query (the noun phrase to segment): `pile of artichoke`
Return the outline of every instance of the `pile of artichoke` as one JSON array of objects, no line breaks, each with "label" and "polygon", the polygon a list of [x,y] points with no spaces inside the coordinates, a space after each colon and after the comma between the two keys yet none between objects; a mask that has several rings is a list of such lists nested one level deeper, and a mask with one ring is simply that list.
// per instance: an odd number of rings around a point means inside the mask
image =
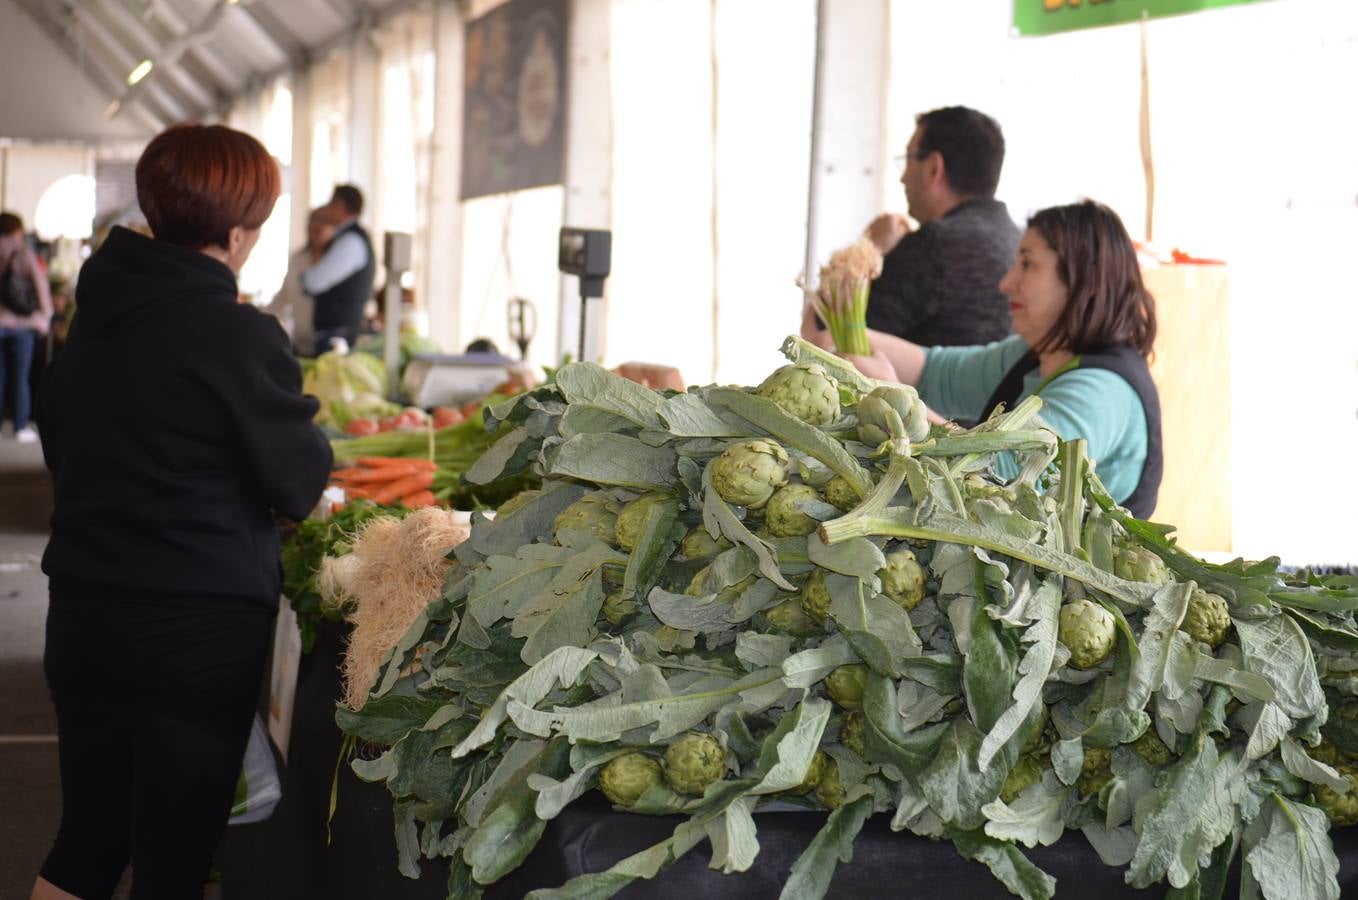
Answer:
[{"label": "pile of artichoke", "polygon": [[841,360],[789,338],[787,364],[757,388],[706,387],[679,394],[650,391],[589,364],[566,365],[549,385],[490,410],[487,420],[504,434],[466,476],[476,484],[532,470],[544,485],[477,519],[443,592],[395,648],[365,706],[336,714],[343,730],[383,751],[351,765],[360,778],[384,782],[393,794],[401,871],[417,875],[419,856],[450,860],[450,897],[472,897],[523,863],[553,816],[596,787],[618,810],[689,817],[665,842],[536,897],[606,897],[636,878],[661,878],[670,861],[708,839],[714,868],[733,874],[754,863],[760,809],[829,810],[824,831],[794,864],[784,897],[819,897],[867,816],[889,815],[894,830],[951,842],[1023,898],[1051,897],[1056,883],[1022,852],[1079,830],[1106,865],[1125,866],[1128,884],[1205,891],[1239,855],[1245,884],[1270,899],[1339,896],[1328,826],[1358,821],[1358,580],[1281,574],[1277,560],[1210,565],[1176,547],[1167,528],[1133,519],[1103,490],[1080,441],[1063,442],[1042,425],[1035,397],[967,431],[931,427],[912,388],[869,382]]}]

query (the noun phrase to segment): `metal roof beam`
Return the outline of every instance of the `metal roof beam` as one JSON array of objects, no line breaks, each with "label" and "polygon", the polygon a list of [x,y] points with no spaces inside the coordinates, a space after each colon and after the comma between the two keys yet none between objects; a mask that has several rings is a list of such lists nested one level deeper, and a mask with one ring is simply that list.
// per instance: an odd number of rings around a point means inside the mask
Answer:
[{"label": "metal roof beam", "polygon": [[214,98],[211,93],[177,66],[179,60],[163,58],[157,50],[169,43],[166,37],[155,33],[119,0],[98,0],[86,5],[110,33],[118,35],[121,43],[141,59],[151,59],[157,67],[148,77],[156,77],[160,85],[175,97],[180,104],[196,115],[212,107]]},{"label": "metal roof beam", "polygon": [[[96,15],[81,15],[77,20],[82,31],[104,46],[108,56],[116,65],[124,70],[122,80],[126,85],[126,75],[145,58],[127,45]],[[171,122],[193,117],[192,108],[184,99],[176,97],[148,76],[134,85],[126,86],[119,99],[121,106],[126,106],[130,100],[143,94],[154,97],[162,112],[167,113]]]},{"label": "metal roof beam", "polygon": [[[116,101],[125,89],[124,78],[110,66],[106,56],[101,58],[99,54],[91,54],[72,37],[67,28],[49,18],[41,0],[16,0],[16,5],[33,19],[49,38],[70,56],[85,77],[101,92],[109,96],[111,101]],[[174,119],[161,110],[146,104],[139,104],[133,109],[136,115],[156,132],[162,130]]]},{"label": "metal roof beam", "polygon": [[276,15],[263,4],[242,2],[233,5],[251,20],[258,31],[286,57],[290,65],[296,68],[303,68],[310,61],[307,49]]}]

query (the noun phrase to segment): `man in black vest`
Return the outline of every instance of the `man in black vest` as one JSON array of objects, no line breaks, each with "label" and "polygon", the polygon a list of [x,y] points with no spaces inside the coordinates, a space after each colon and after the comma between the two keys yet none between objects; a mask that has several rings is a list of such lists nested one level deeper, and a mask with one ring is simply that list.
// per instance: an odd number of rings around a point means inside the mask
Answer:
[{"label": "man in black vest", "polygon": [[376,269],[375,255],[369,235],[358,223],[364,201],[362,192],[354,185],[339,185],[335,190],[328,206],[339,220],[334,235],[321,258],[301,275],[302,288],[314,299],[315,354],[329,350],[334,339],[341,338],[352,346],[361,330],[364,308],[372,292]]}]

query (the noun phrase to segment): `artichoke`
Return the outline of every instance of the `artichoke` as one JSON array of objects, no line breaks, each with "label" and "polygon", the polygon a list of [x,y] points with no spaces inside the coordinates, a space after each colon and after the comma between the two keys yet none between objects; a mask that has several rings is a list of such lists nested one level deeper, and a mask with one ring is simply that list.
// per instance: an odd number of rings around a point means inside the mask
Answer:
[{"label": "artichoke", "polygon": [[1116,632],[1115,621],[1112,615],[1098,603],[1084,599],[1062,605],[1059,616],[1059,641],[1070,650],[1069,664],[1075,668],[1086,669],[1096,666],[1105,660],[1114,647]]},{"label": "artichoke", "polygon": [[1169,747],[1161,740],[1154,728],[1148,728],[1132,745],[1135,752],[1149,765],[1158,767],[1166,765],[1173,760],[1173,754]]},{"label": "artichoke", "polygon": [[621,592],[614,592],[607,595],[602,606],[602,612],[606,620],[613,626],[620,626],[638,612],[638,603],[632,599],[623,599]]},{"label": "artichoke", "polygon": [[821,365],[812,364],[808,365],[789,365],[779,368],[761,383],[757,389],[758,395],[771,400],[789,414],[812,425],[821,426],[836,421],[840,416],[839,384]]},{"label": "artichoke", "polygon": [[858,434],[860,441],[872,447],[876,447],[893,436],[894,425],[893,412],[899,417],[906,436],[914,443],[927,439],[929,428],[925,408],[914,388],[907,385],[889,385],[877,388],[859,400],[856,410],[858,421]]},{"label": "artichoke", "polygon": [[664,784],[664,775],[660,762],[636,750],[615,758],[604,767],[600,777],[600,788],[612,804],[630,809],[650,787]]},{"label": "artichoke", "polygon": [[674,501],[669,495],[656,492],[644,494],[638,498],[625,504],[617,515],[615,530],[617,545],[622,549],[629,552],[634,550],[640,538],[650,511],[658,505]]},{"label": "artichoke", "polygon": [[768,502],[774,491],[787,483],[789,460],[787,453],[779,444],[770,440],[758,439],[739,443],[729,447],[710,464],[712,483],[722,499],[730,503],[755,509],[761,508]]},{"label": "artichoke", "polygon": [[1312,792],[1314,801],[1326,814],[1335,826],[1346,826],[1358,824],[1358,767],[1342,763],[1334,766],[1341,777],[1347,780],[1349,786],[1347,791],[1341,794],[1324,785],[1313,785]]},{"label": "artichoke", "polygon": [[860,664],[850,664],[837,667],[825,679],[826,691],[832,700],[847,710],[861,710],[868,671],[867,666]]},{"label": "artichoke", "polygon": [[861,757],[865,757],[865,715],[860,709],[848,713],[841,730],[839,740],[842,745],[853,751]]},{"label": "artichoke", "polygon": [[849,511],[856,507],[860,501],[859,495],[843,477],[836,475],[825,484],[823,490],[827,501],[842,511]]},{"label": "artichoke", "polygon": [[1336,746],[1323,736],[1318,745],[1307,752],[1314,759],[1332,766],[1336,766],[1342,763],[1350,763],[1349,758]]},{"label": "artichoke", "polygon": [[789,791],[798,795],[806,795],[817,787],[824,775],[831,760],[823,751],[817,749],[814,754],[806,773],[801,783]]},{"label": "artichoke", "polygon": [[1214,648],[1224,641],[1232,625],[1229,609],[1223,597],[1194,586],[1180,628],[1193,638]]},{"label": "artichoke", "polygon": [[921,602],[925,595],[926,575],[913,552],[902,547],[885,554],[886,566],[878,571],[882,584],[883,592],[887,597],[907,611],[914,609]]},{"label": "artichoke", "polygon": [[1085,747],[1081,773],[1076,783],[1081,794],[1085,796],[1096,795],[1112,777],[1112,773],[1110,765],[1111,755],[1109,749]]},{"label": "artichoke", "polygon": [[798,599],[789,599],[767,610],[764,614],[773,630],[795,636],[807,635],[820,630],[818,623],[809,616]]},{"label": "artichoke", "polygon": [[689,532],[683,539],[680,545],[679,554],[682,559],[692,561],[708,559],[731,547],[731,543],[724,536],[714,540],[704,527],[700,526]]},{"label": "artichoke", "polygon": [[700,797],[711,783],[722,779],[726,770],[726,757],[724,749],[717,739],[710,735],[690,732],[670,744],[664,755],[666,779],[676,792]]},{"label": "artichoke", "polygon": [[821,500],[820,495],[814,488],[803,484],[791,484],[776,491],[769,500],[765,511],[766,525],[770,534],[777,537],[792,537],[809,535],[819,527],[819,522],[798,508],[798,503]]},{"label": "artichoke", "polygon": [[1039,759],[1030,755],[1020,757],[1014,768],[1010,770],[1002,787],[999,796],[1005,803],[1010,803],[1029,787],[1041,781],[1043,773],[1043,768]]},{"label": "artichoke", "polygon": [[502,517],[507,516],[542,494],[542,490],[526,490],[518,493],[503,502],[496,510],[496,517]]},{"label": "artichoke", "polygon": [[1120,545],[1114,548],[1114,575],[1125,580],[1149,583],[1159,585],[1167,584],[1171,580],[1169,572],[1163,560],[1152,551],[1142,546],[1132,544]]},{"label": "artichoke", "polygon": [[803,585],[800,603],[803,610],[810,619],[817,624],[823,623],[828,615],[831,601],[827,583],[827,576],[825,570],[817,568]]},{"label": "artichoke", "polygon": [[816,787],[816,797],[821,804],[830,809],[838,808],[845,800],[846,792],[840,778],[838,763],[831,757],[827,762],[823,773]]},{"label": "artichoke", "polygon": [[554,520],[554,534],[559,542],[559,533],[565,528],[589,533],[606,543],[612,544],[615,539],[615,531],[617,518],[615,504],[600,493],[586,495],[561,511]]}]

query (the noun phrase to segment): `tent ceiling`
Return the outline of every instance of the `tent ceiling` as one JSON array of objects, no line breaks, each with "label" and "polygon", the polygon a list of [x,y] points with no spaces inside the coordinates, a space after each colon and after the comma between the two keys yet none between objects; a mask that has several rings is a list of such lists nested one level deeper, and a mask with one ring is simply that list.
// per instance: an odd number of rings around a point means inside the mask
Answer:
[{"label": "tent ceiling", "polygon": [[[0,58],[25,64],[5,68],[26,73],[26,91],[9,91],[0,123],[0,137],[36,139],[117,140],[150,135],[172,121],[215,116],[233,98],[289,69],[300,69],[361,31],[424,0],[0,0]],[[155,66],[137,85],[127,86],[128,76],[140,62],[150,59]]]}]

